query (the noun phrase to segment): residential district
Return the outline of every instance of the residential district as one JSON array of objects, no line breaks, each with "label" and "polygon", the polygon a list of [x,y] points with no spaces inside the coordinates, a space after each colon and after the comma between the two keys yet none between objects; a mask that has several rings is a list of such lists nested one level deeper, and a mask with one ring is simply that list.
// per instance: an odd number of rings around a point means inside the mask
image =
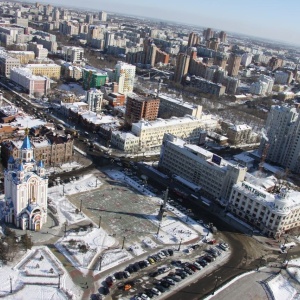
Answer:
[{"label": "residential district", "polygon": [[228,299],[298,299],[300,291],[299,250],[300,216],[300,89],[298,68],[300,52],[296,47],[233,34],[220,30],[115,14],[93,9],[76,9],[37,3],[0,2],[0,124],[1,160],[0,206],[1,228],[0,251],[1,297],[8,299]]}]

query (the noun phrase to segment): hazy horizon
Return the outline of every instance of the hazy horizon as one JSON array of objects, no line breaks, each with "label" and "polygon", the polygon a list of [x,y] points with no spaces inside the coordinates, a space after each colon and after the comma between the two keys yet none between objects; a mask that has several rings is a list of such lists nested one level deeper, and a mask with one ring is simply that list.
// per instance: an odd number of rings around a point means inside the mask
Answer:
[{"label": "hazy horizon", "polygon": [[[151,0],[151,5],[147,3],[143,3],[139,0],[127,0],[126,2],[119,0],[103,0],[100,6],[98,1],[94,0],[87,0],[83,2],[80,0],[66,0],[63,2],[56,0],[49,1],[43,0],[39,3],[61,6],[67,6],[75,8],[82,8],[101,11],[101,10],[124,14],[133,15],[183,23],[202,27],[206,27],[238,33],[255,37],[255,36],[272,40],[285,42],[291,44],[299,44],[298,39],[300,35],[300,20],[298,16],[300,9],[300,1],[290,0],[290,4],[283,6],[282,1],[278,0],[253,0],[250,2],[234,0],[227,1],[221,0],[190,0],[183,2],[178,0],[166,0],[162,1],[156,0]],[[184,3],[184,6],[180,5]]]}]

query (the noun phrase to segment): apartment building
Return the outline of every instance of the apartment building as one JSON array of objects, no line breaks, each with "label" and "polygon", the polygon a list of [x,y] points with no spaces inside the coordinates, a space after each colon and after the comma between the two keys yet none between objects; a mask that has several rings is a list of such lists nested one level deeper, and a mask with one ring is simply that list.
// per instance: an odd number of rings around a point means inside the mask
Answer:
[{"label": "apartment building", "polygon": [[[51,133],[46,136],[36,137],[30,137],[30,142],[33,149],[33,153],[34,157],[38,160],[43,160],[45,166],[58,166],[64,163],[72,161],[73,157],[73,139],[66,136],[62,136]],[[5,141],[1,143],[1,157],[4,165],[7,165],[8,160],[11,155],[14,159],[18,159],[20,154],[23,141],[23,139],[19,139],[17,140],[13,140]]]},{"label": "apartment building", "polygon": [[296,173],[300,173],[300,121],[299,110],[293,107],[275,105],[272,106],[267,119],[265,129],[266,127],[266,136],[262,138],[259,150],[260,153],[266,155],[266,159],[272,162],[280,165]]},{"label": "apartment building", "polygon": [[1,53],[0,54],[0,74],[8,78],[10,78],[10,73],[12,68],[16,67],[20,67],[20,62],[18,58],[14,58],[3,52]]},{"label": "apartment building", "polygon": [[41,96],[47,94],[47,93],[50,88],[50,82],[49,78],[46,77],[33,75],[31,70],[27,68],[23,68],[19,67],[21,68],[12,68],[11,70],[10,79],[14,82],[21,86],[31,95],[36,95]]},{"label": "apartment building", "polygon": [[56,80],[60,79],[61,71],[61,66],[60,66],[56,64],[53,64],[49,63],[51,64],[29,64],[25,65],[25,67],[31,70],[33,75],[36,75],[45,76],[52,79]]},{"label": "apartment building", "polygon": [[146,97],[140,96],[134,93],[129,93],[127,96],[126,108],[125,117],[125,122],[130,125],[131,124],[140,121],[141,119],[148,120],[154,120],[157,118],[160,100],[153,97]]},{"label": "apartment building", "polygon": [[161,94],[160,93],[158,97],[160,100],[159,109],[158,113],[158,117],[161,118],[165,119],[173,117],[173,116],[178,117],[184,117],[185,115],[189,115],[196,118],[200,118],[202,114],[202,106],[187,102],[184,102],[183,99],[173,98],[167,95]]},{"label": "apartment building", "polygon": [[171,134],[165,134],[163,140],[160,156],[159,167],[162,171],[166,172],[175,176],[179,176],[185,180],[195,185],[204,192],[212,199],[227,200],[229,199],[233,185],[244,180],[247,168],[236,165],[230,163],[218,156],[198,146],[189,143]]},{"label": "apartment building", "polygon": [[124,94],[132,93],[133,92],[136,69],[136,67],[135,66],[124,62],[119,61],[116,65],[115,68],[115,80],[118,84],[119,87],[118,92]]},{"label": "apartment building", "polygon": [[35,58],[35,53],[32,51],[8,51],[8,54],[12,57],[19,59],[19,60],[21,64],[26,64],[30,62],[28,61],[33,61]]}]

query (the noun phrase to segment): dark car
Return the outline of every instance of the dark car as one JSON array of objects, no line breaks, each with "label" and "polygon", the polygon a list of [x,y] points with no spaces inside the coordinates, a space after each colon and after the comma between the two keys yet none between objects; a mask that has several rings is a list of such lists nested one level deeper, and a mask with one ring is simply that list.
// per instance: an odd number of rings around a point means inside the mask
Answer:
[{"label": "dark car", "polygon": [[131,264],[130,266],[128,266],[125,270],[129,272],[131,275],[134,271],[134,270]]},{"label": "dark car", "polygon": [[155,286],[157,290],[158,290],[162,293],[164,293],[167,289],[161,285],[157,283]]},{"label": "dark car", "polygon": [[171,257],[172,255],[173,257],[174,251],[172,249],[168,249],[168,251]]},{"label": "dark car", "polygon": [[212,262],[216,259],[210,255],[206,255],[205,258],[205,260],[209,262]]},{"label": "dark car", "polygon": [[169,252],[167,251],[169,250],[162,250],[162,251],[165,255],[166,256],[170,256]]},{"label": "dark car", "polygon": [[186,266],[194,272],[198,271],[197,270],[197,268],[193,265],[191,264],[189,264]]},{"label": "dark car", "polygon": [[190,275],[194,274],[193,273],[188,267],[185,267],[183,268],[184,272],[185,272]]},{"label": "dark car", "polygon": [[145,290],[144,292],[149,298],[153,298],[155,295],[154,296],[153,292],[150,291],[152,290]]},{"label": "dark car", "polygon": [[197,262],[203,267],[207,266],[208,263],[207,262],[205,259],[198,259]]},{"label": "dark car", "polygon": [[176,282],[180,282],[181,280],[178,276],[172,275],[167,276],[174,281]]},{"label": "dark car", "polygon": [[144,261],[139,261],[138,263],[140,268],[142,269],[148,266],[146,264]]},{"label": "dark car", "polygon": [[178,277],[179,275],[181,279],[183,279],[187,277],[187,275],[185,273],[181,272],[177,272],[176,274]]},{"label": "dark car", "polygon": [[111,287],[113,285],[113,281],[111,277],[110,276],[105,279],[105,280],[107,287]]},{"label": "dark car", "polygon": [[160,283],[163,287],[168,288],[170,287],[170,283],[169,282],[165,280],[161,280]]},{"label": "dark car", "polygon": [[134,265],[133,263],[133,267],[136,271],[136,272],[140,270],[140,267],[138,262],[137,261]]},{"label": "dark car", "polygon": [[160,274],[156,271],[149,273],[150,278],[151,277],[155,277],[159,275]]},{"label": "dark car", "polygon": [[108,287],[104,286],[102,288],[102,292],[104,295],[108,295],[110,292]]}]

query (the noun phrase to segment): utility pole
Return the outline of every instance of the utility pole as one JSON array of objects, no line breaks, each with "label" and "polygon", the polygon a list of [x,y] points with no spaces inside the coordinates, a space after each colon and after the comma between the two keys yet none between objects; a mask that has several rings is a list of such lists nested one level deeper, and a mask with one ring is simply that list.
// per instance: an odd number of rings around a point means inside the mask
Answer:
[{"label": "utility pole", "polygon": [[80,213],[82,210],[82,204],[83,200],[81,198],[80,203]]},{"label": "utility pole", "polygon": [[67,221],[65,221],[64,226],[65,224],[64,236],[66,236],[66,231],[67,225]]},{"label": "utility pole", "polygon": [[60,276],[62,275],[58,274],[58,280],[59,278],[58,283],[58,287],[60,290]]},{"label": "utility pole", "polygon": [[11,276],[9,277],[10,283],[10,293],[12,293],[12,277]]},{"label": "utility pole", "polygon": [[124,245],[126,237],[124,235],[122,245],[122,249],[124,249]]},{"label": "utility pole", "polygon": [[99,256],[99,261],[100,259],[99,264],[99,272],[101,269],[102,261],[103,257],[101,256]]},{"label": "utility pole", "polygon": [[218,282],[221,281],[221,277],[217,276],[215,276],[215,284],[214,288],[212,292],[212,294],[213,296],[215,292],[217,287]]},{"label": "utility pole", "polygon": [[261,256],[259,263],[259,265],[257,266],[257,270],[258,272],[260,267],[261,267],[263,259],[264,259],[264,256]]},{"label": "utility pole", "polygon": [[98,226],[100,230],[101,227],[101,220],[102,218],[100,214],[99,219],[99,223]]},{"label": "utility pole", "polygon": [[161,223],[160,221],[157,232],[157,237],[159,235],[160,227],[161,227]]},{"label": "utility pole", "polygon": [[179,252],[181,247],[182,242],[182,238],[181,237],[178,249]]}]

